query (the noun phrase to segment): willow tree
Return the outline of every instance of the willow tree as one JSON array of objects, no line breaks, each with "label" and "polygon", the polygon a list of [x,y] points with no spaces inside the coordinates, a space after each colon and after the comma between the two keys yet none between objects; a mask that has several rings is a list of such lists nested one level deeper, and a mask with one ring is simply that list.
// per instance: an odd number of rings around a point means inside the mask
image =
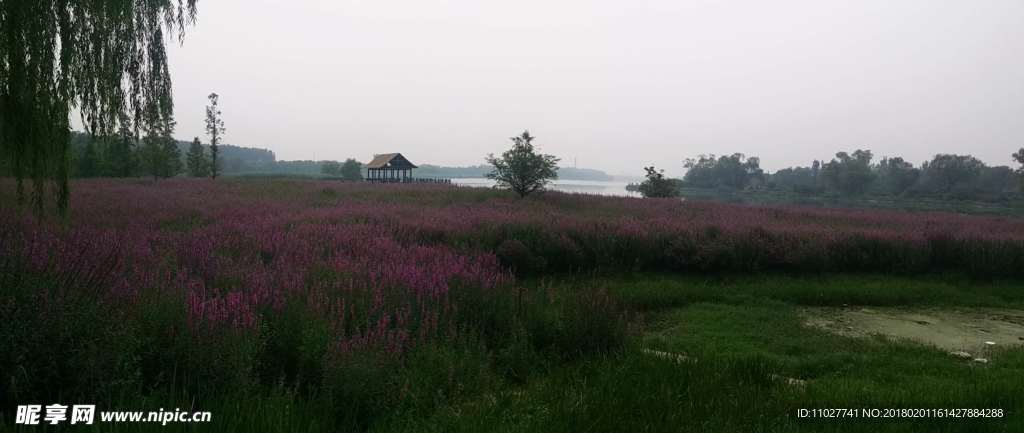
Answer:
[{"label": "willow tree", "polygon": [[[0,0],[0,148],[17,182],[17,199],[20,204],[26,203],[25,180],[31,181],[31,205],[41,214],[48,195],[54,195],[58,212],[66,213],[68,196],[70,114],[77,111],[85,128],[94,135],[107,134],[127,122],[136,131],[144,113],[155,113],[162,118],[170,118],[173,107],[164,39],[181,38],[187,25],[194,24],[197,0],[100,0],[84,1],[62,0]],[[129,113],[123,120],[118,120],[121,113]]]}]

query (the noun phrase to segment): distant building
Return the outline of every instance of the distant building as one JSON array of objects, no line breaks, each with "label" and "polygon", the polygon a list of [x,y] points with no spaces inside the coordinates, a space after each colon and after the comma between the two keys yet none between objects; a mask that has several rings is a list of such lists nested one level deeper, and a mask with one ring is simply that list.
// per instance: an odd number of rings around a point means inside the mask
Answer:
[{"label": "distant building", "polygon": [[366,165],[367,171],[366,180],[373,182],[411,182],[415,181],[412,175],[412,169],[419,168],[399,153],[376,154],[373,159]]}]

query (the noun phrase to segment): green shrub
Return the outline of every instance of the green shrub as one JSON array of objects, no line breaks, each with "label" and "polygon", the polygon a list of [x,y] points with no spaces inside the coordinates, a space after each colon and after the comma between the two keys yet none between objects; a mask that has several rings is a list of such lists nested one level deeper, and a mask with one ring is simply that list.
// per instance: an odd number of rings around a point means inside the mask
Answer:
[{"label": "green shrub", "polygon": [[623,311],[605,290],[594,289],[555,294],[547,304],[539,302],[529,307],[524,317],[524,324],[534,346],[539,351],[552,354],[556,359],[571,360],[587,355],[609,353],[624,346],[626,338],[626,322]]},{"label": "green shrub", "polygon": [[394,410],[400,402],[402,381],[399,375],[401,364],[396,357],[380,352],[367,350],[334,354],[325,358],[324,371],[324,382],[322,396],[327,400],[332,416],[336,421],[340,431],[364,430],[375,421]]},{"label": "green shrub", "polygon": [[103,400],[135,387],[138,376],[137,366],[133,351],[136,342],[132,323],[115,307],[100,295],[94,279],[32,273],[12,262],[0,263],[4,295],[0,300],[0,339],[3,345],[0,355],[0,403],[5,407],[28,401],[49,401],[57,398]]},{"label": "green shrub", "polygon": [[175,295],[157,293],[140,304],[139,325],[139,344],[137,351],[143,377],[149,388],[170,387],[201,397],[208,397],[230,392],[248,393],[255,384],[253,373],[260,341],[257,334],[251,330],[234,328],[230,326],[210,326],[200,323],[190,323],[183,302]]},{"label": "green shrub", "polygon": [[329,325],[324,318],[309,311],[308,307],[300,300],[291,300],[279,311],[262,314],[261,341],[257,358],[257,374],[264,385],[280,384],[290,388],[296,388],[307,392],[319,388],[322,382],[324,358],[327,352],[330,335]]}]

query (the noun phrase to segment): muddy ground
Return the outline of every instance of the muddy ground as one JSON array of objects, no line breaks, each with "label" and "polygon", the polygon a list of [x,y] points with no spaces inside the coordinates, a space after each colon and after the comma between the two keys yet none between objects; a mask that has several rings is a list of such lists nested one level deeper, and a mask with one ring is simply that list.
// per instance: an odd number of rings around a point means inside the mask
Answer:
[{"label": "muddy ground", "polygon": [[982,356],[998,347],[1024,345],[1024,310],[995,309],[945,308],[939,309],[872,308],[807,308],[802,310],[805,325],[824,329],[844,336],[861,337],[878,334],[901,340],[909,340],[936,346],[951,352],[961,351]]}]

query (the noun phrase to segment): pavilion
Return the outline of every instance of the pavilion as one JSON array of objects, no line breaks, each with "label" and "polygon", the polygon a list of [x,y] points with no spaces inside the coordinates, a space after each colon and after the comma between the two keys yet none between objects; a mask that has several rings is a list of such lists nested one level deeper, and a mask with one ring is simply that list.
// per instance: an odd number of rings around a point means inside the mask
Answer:
[{"label": "pavilion", "polygon": [[418,167],[412,163],[399,153],[388,153],[386,154],[378,154],[366,165],[367,171],[366,181],[375,182],[411,182],[415,181],[412,175],[412,169]]}]

